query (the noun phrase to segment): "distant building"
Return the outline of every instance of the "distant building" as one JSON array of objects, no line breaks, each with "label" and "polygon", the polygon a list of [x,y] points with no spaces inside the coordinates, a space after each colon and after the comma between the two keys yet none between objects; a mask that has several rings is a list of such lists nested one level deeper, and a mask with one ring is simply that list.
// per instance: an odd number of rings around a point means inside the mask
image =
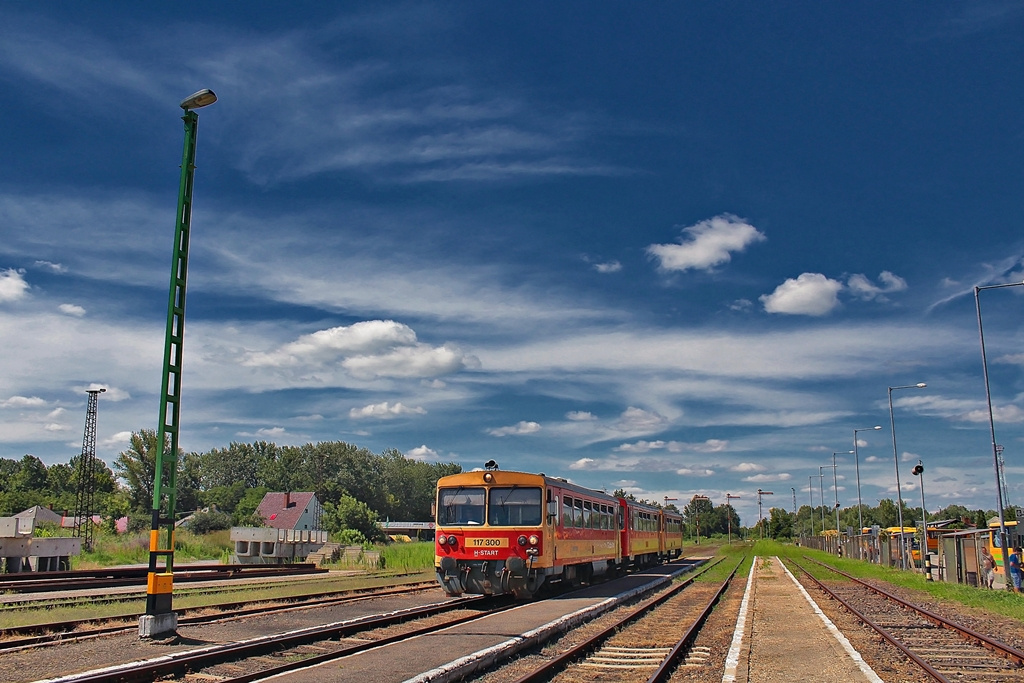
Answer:
[{"label": "distant building", "polygon": [[322,510],[320,503],[313,492],[271,492],[266,494],[255,511],[261,516],[268,527],[290,530],[316,530],[316,522],[321,518]]}]

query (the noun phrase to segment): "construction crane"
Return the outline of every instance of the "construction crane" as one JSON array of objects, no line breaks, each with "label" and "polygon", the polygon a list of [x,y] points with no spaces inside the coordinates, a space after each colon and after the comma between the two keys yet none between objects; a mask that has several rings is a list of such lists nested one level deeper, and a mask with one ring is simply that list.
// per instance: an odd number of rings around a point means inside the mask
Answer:
[{"label": "construction crane", "polygon": [[91,550],[93,546],[94,526],[92,519],[95,488],[96,435],[98,395],[107,389],[87,390],[88,396],[87,409],[81,456],[78,465],[78,484],[74,525],[75,536],[82,538],[83,550]]}]

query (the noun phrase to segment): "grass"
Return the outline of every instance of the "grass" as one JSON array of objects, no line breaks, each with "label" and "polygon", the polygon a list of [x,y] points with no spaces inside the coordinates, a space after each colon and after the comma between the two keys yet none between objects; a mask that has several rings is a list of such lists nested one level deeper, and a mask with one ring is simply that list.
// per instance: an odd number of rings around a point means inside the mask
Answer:
[{"label": "grass", "polygon": [[984,610],[1024,622],[1024,595],[1000,590],[991,590],[960,584],[926,580],[920,571],[905,571],[849,558],[840,558],[829,553],[768,540],[760,540],[753,545],[752,554],[759,556],[776,556],[797,561],[814,576],[822,580],[837,580],[835,574],[806,561],[805,556],[828,564],[858,578],[885,582],[899,587],[926,592],[936,600],[958,603],[965,606]]},{"label": "grass", "polygon": [[[95,537],[92,550],[71,558],[72,569],[77,570],[97,569],[111,566],[149,564],[149,531],[130,534],[99,534]],[[175,564],[180,564],[208,560],[214,560],[227,563],[233,550],[233,545],[229,537],[230,532],[226,530],[214,532],[204,535],[196,535],[184,529],[178,529],[175,533]]]},{"label": "grass", "polygon": [[380,552],[384,560],[384,567],[389,570],[414,571],[429,571],[433,574],[434,560],[434,542],[426,541],[408,543],[393,543],[383,547]]}]

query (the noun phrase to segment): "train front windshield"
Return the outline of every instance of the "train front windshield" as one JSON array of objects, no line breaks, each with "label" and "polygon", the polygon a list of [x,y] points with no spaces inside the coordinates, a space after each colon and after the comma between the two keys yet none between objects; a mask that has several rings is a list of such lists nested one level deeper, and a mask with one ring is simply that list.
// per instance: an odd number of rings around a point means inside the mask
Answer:
[{"label": "train front windshield", "polygon": [[441,526],[458,525],[483,525],[486,519],[490,526],[536,526],[541,524],[542,514],[542,502],[541,489],[537,487],[513,487],[491,487],[489,499],[485,487],[461,487],[443,488],[439,490],[437,524]]},{"label": "train front windshield", "polygon": [[541,503],[541,488],[495,487],[490,489],[489,510],[489,525],[494,526],[535,526],[540,525],[542,516]]}]

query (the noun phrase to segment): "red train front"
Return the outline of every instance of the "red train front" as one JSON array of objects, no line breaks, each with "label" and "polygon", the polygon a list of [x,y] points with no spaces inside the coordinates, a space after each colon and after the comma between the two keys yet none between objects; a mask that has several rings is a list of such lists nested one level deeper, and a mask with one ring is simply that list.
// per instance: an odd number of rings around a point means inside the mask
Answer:
[{"label": "red train front", "polygon": [[567,581],[573,584],[588,582],[595,576],[616,570],[619,566],[619,502],[611,496],[542,475],[492,469],[451,475],[438,480],[436,508],[435,568],[439,582],[448,594],[514,594],[518,597],[533,597],[546,585]]}]

